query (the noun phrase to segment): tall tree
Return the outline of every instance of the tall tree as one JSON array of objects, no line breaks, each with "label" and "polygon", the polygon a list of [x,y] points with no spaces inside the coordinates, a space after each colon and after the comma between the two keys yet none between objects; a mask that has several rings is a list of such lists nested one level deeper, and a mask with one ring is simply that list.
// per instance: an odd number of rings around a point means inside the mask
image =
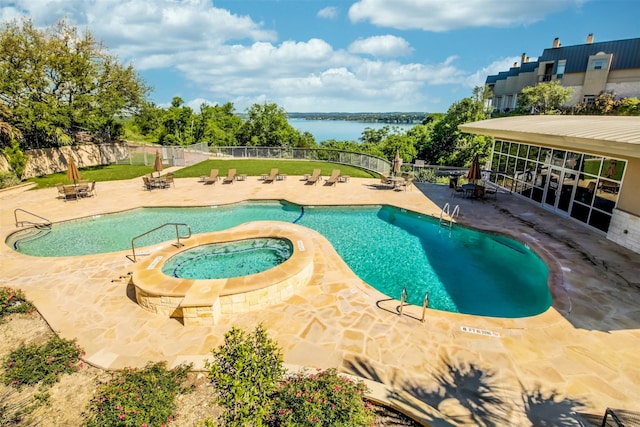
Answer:
[{"label": "tall tree", "polygon": [[292,147],[300,138],[300,133],[288,123],[285,110],[274,103],[265,103],[263,104],[255,104],[248,108],[247,113],[248,117],[243,126],[238,136],[238,140],[242,145],[255,146],[273,146]]},{"label": "tall tree", "polygon": [[87,31],[80,34],[76,28],[61,20],[45,30],[38,30],[29,19],[4,23],[0,31],[0,91],[4,103],[12,110],[15,121],[13,125],[22,131],[26,139],[39,143],[45,139],[49,144],[58,145],[71,141],[70,135],[79,130],[86,130],[107,138],[113,137],[122,130],[115,119],[121,115],[130,113],[140,107],[149,89],[137,75],[132,66],[123,66]]},{"label": "tall tree", "polygon": [[570,99],[574,89],[565,87],[558,81],[552,81],[547,83],[541,83],[535,86],[524,88],[518,98],[518,107],[521,111],[532,114],[559,114],[561,107]]}]

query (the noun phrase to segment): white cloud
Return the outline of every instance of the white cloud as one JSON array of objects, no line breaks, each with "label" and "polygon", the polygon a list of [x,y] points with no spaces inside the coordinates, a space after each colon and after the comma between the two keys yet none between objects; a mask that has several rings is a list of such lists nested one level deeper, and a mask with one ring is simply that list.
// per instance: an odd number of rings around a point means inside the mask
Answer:
[{"label": "white cloud", "polygon": [[529,24],[540,20],[546,16],[574,5],[581,5],[585,0],[536,0],[532,1],[520,0],[450,0],[446,1],[438,0],[359,0],[349,8],[349,17],[354,22],[367,21],[377,26],[407,30],[416,29],[427,31],[439,32],[472,27],[511,27]]},{"label": "white cloud", "polygon": [[349,52],[359,54],[369,54],[378,57],[397,57],[410,55],[413,50],[408,42],[403,38],[391,35],[384,35],[380,36],[375,36],[363,39],[359,39],[353,42],[348,48]]},{"label": "white cloud", "polygon": [[332,19],[333,19],[337,18],[339,9],[336,7],[326,7],[318,11],[317,16],[321,18]]}]

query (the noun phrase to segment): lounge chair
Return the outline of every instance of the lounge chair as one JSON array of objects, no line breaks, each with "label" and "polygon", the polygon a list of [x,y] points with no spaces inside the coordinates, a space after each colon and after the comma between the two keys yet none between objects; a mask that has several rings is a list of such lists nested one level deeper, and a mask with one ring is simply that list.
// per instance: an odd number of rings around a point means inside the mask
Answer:
[{"label": "lounge chair", "polygon": [[153,186],[149,177],[150,176],[144,176],[142,177],[144,185],[146,190],[152,190],[153,188]]},{"label": "lounge chair", "polygon": [[334,169],[332,172],[331,176],[326,180],[326,184],[324,185],[335,185],[338,181],[338,179],[340,175],[340,170],[338,169]]},{"label": "lounge chair", "polygon": [[320,176],[321,170],[322,169],[314,169],[312,175],[311,174],[307,180],[307,183],[315,185],[321,178],[321,174]]},{"label": "lounge chair", "polygon": [[265,177],[264,180],[265,183],[272,183],[276,180],[279,170],[278,168],[273,168],[268,176]]},{"label": "lounge chair", "polygon": [[223,183],[233,183],[235,179],[236,175],[236,169],[234,168],[230,169],[229,168],[227,176],[223,179]]},{"label": "lounge chair", "polygon": [[219,170],[217,169],[211,169],[210,175],[207,178],[206,176],[203,182],[206,184],[214,184],[218,181],[219,177]]}]

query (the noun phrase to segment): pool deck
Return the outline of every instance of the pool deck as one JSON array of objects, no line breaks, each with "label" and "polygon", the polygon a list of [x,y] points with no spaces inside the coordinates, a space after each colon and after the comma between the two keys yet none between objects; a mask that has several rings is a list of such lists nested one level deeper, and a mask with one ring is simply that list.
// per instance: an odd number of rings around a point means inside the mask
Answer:
[{"label": "pool deck", "polygon": [[[166,360],[171,366],[188,361],[201,369],[212,348],[222,344],[224,333],[234,326],[252,330],[260,321],[281,346],[286,365],[337,369],[369,380],[373,398],[390,402],[431,426],[479,425],[483,419],[494,425],[548,425],[574,425],[566,419],[572,411],[602,416],[607,407],[640,411],[640,256],[606,240],[602,235],[504,192],[486,201],[453,198],[447,186],[418,183],[407,192],[382,189],[377,179],[351,179],[333,186],[307,185],[298,177],[290,176],[287,180],[266,184],[253,177],[231,184],[204,185],[196,179],[177,179],[174,188],[145,191],[141,179],[98,183],[96,197],[67,202],[57,198],[56,188],[30,191],[24,188],[0,192],[0,234],[4,237],[16,230],[13,210],[19,208],[56,221],[146,206],[209,206],[253,199],[284,199],[303,205],[388,204],[438,217],[445,202],[461,206],[457,222],[485,230],[506,234],[530,246],[549,264],[554,305],[542,315],[519,319],[498,319],[428,310],[425,323],[420,321],[421,307],[405,307],[402,318],[397,313],[398,303],[372,289],[355,276],[320,234],[308,231],[315,246],[312,281],[285,301],[251,313],[224,314],[215,325],[194,327],[138,307],[127,277],[133,266],[126,253],[58,258],[36,258],[17,253],[5,245],[0,245],[0,286],[19,288],[33,301],[50,326],[64,338],[75,339],[86,351],[86,362],[108,369],[145,365],[149,361]],[[19,220],[28,217],[19,211]]]}]

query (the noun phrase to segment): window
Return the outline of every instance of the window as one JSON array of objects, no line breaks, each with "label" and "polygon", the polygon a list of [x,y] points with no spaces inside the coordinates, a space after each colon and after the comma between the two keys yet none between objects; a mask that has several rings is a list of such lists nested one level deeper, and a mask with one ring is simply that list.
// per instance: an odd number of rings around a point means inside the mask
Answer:
[{"label": "window", "polygon": [[566,64],[566,60],[559,60],[558,63],[556,74],[557,79],[561,79],[563,77],[565,70]]},{"label": "window", "polygon": [[608,63],[607,59],[602,58],[604,59],[592,59],[589,65],[589,69],[592,70],[599,70],[604,69],[607,67]]}]

